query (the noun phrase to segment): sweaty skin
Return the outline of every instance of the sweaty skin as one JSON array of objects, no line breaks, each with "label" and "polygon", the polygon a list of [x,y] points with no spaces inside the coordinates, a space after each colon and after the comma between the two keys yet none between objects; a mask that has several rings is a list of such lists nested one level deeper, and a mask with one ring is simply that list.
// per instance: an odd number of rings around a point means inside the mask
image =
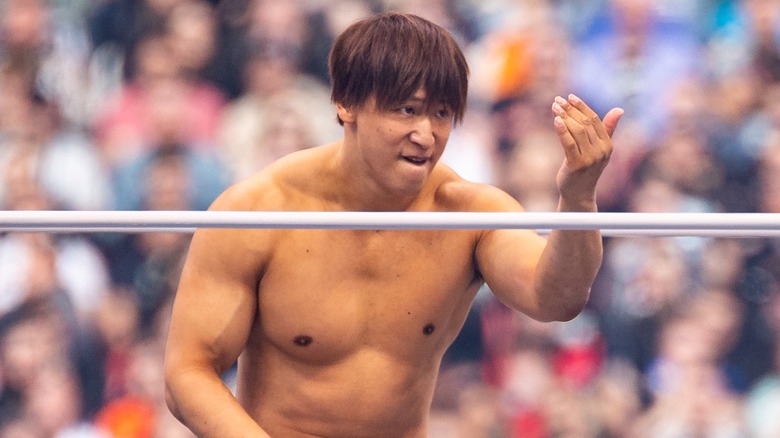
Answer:
[{"label": "sweaty skin", "polygon": [[[166,377],[170,409],[200,437],[426,437],[429,410],[441,358],[461,328],[476,292],[485,280],[497,298],[512,307],[542,321],[573,319],[587,302],[590,286],[601,261],[601,241],[598,231],[555,231],[545,240],[529,230],[434,230],[416,231],[344,230],[248,230],[200,229],[193,238],[174,304],[166,360]],[[294,153],[255,176],[228,189],[213,205],[211,210],[398,211],[523,211],[513,198],[494,187],[467,182],[439,161],[453,124],[445,108],[428,107],[422,89],[397,109],[379,110],[371,102],[360,108],[336,107],[345,125],[345,138],[337,143]],[[555,124],[567,157],[558,175],[561,211],[595,211],[595,184],[611,152],[610,136],[621,114],[612,111],[603,122],[574,96],[554,108]],[[234,397],[218,377],[238,359],[238,394]]]}]

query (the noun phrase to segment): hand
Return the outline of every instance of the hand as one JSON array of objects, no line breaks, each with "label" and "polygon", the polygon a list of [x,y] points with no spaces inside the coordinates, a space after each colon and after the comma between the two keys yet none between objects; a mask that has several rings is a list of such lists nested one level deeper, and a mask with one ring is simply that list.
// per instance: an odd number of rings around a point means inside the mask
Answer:
[{"label": "hand", "polygon": [[595,205],[596,184],[608,162],[612,151],[612,142],[611,137],[623,113],[622,108],[614,108],[607,113],[603,120],[577,96],[570,94],[567,99],[557,96],[551,110],[555,113],[554,126],[564,151],[565,158],[556,178],[562,201],[572,206]]}]

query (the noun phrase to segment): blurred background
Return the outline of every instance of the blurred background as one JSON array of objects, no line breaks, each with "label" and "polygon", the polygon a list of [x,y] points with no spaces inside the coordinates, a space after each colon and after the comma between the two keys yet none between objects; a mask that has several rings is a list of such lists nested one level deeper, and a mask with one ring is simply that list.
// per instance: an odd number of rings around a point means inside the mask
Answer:
[{"label": "blurred background", "polygon": [[[329,99],[326,57],[334,37],[355,19],[383,10],[414,12],[450,29],[462,46],[472,69],[469,109],[465,122],[454,131],[443,159],[467,179],[499,185],[531,211],[554,211],[557,199],[555,176],[563,156],[552,128],[551,102],[556,95],[578,94],[602,116],[615,105],[627,110],[614,138],[614,155],[598,188],[602,212],[780,212],[780,0],[0,0],[0,209],[113,210],[204,210],[220,191],[286,153],[336,140],[341,136]],[[587,309],[572,322],[540,324],[504,308],[486,290],[480,291],[462,333],[445,357],[432,412],[431,437],[779,437],[780,433],[780,240],[770,239],[606,237],[605,258]],[[162,361],[170,304],[189,237],[181,234],[44,234],[0,233],[0,436],[14,438],[189,437],[163,406]]]}]

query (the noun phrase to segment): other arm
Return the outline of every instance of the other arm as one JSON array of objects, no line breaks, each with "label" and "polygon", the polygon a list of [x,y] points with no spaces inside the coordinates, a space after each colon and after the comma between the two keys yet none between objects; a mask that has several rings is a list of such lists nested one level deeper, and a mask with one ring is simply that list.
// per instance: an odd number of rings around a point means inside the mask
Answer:
[{"label": "other arm", "polygon": [[166,398],[172,413],[199,437],[269,437],[248,414],[221,380],[222,373],[233,364],[244,348],[256,315],[257,303],[257,285],[261,269],[259,258],[247,253],[241,242],[246,231],[203,229],[195,233],[182,274],[173,309],[165,362]]},{"label": "other arm", "polygon": [[[477,256],[480,271],[496,296],[507,305],[541,321],[571,320],[587,305],[591,286],[601,264],[603,250],[600,231],[596,230],[553,230],[546,240],[529,236],[530,231],[514,230],[497,230],[484,234],[478,245]],[[597,212],[596,184],[612,153],[611,136],[623,112],[617,108],[610,111],[602,121],[585,103],[571,94],[568,100],[558,97],[553,105],[554,125],[564,151],[565,158],[556,178],[560,194],[558,212]],[[517,209],[510,200],[497,197],[493,208],[505,210]]]}]

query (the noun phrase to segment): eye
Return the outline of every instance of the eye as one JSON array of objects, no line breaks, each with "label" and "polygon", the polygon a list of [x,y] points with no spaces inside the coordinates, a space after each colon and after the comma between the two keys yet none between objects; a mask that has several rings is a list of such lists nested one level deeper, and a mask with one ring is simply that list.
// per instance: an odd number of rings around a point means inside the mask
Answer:
[{"label": "eye", "polygon": [[436,116],[442,119],[446,119],[451,117],[451,113],[449,109],[447,108],[441,108],[436,112]]},{"label": "eye", "polygon": [[416,112],[415,108],[411,106],[406,106],[399,108],[399,112],[404,115],[414,115]]}]

